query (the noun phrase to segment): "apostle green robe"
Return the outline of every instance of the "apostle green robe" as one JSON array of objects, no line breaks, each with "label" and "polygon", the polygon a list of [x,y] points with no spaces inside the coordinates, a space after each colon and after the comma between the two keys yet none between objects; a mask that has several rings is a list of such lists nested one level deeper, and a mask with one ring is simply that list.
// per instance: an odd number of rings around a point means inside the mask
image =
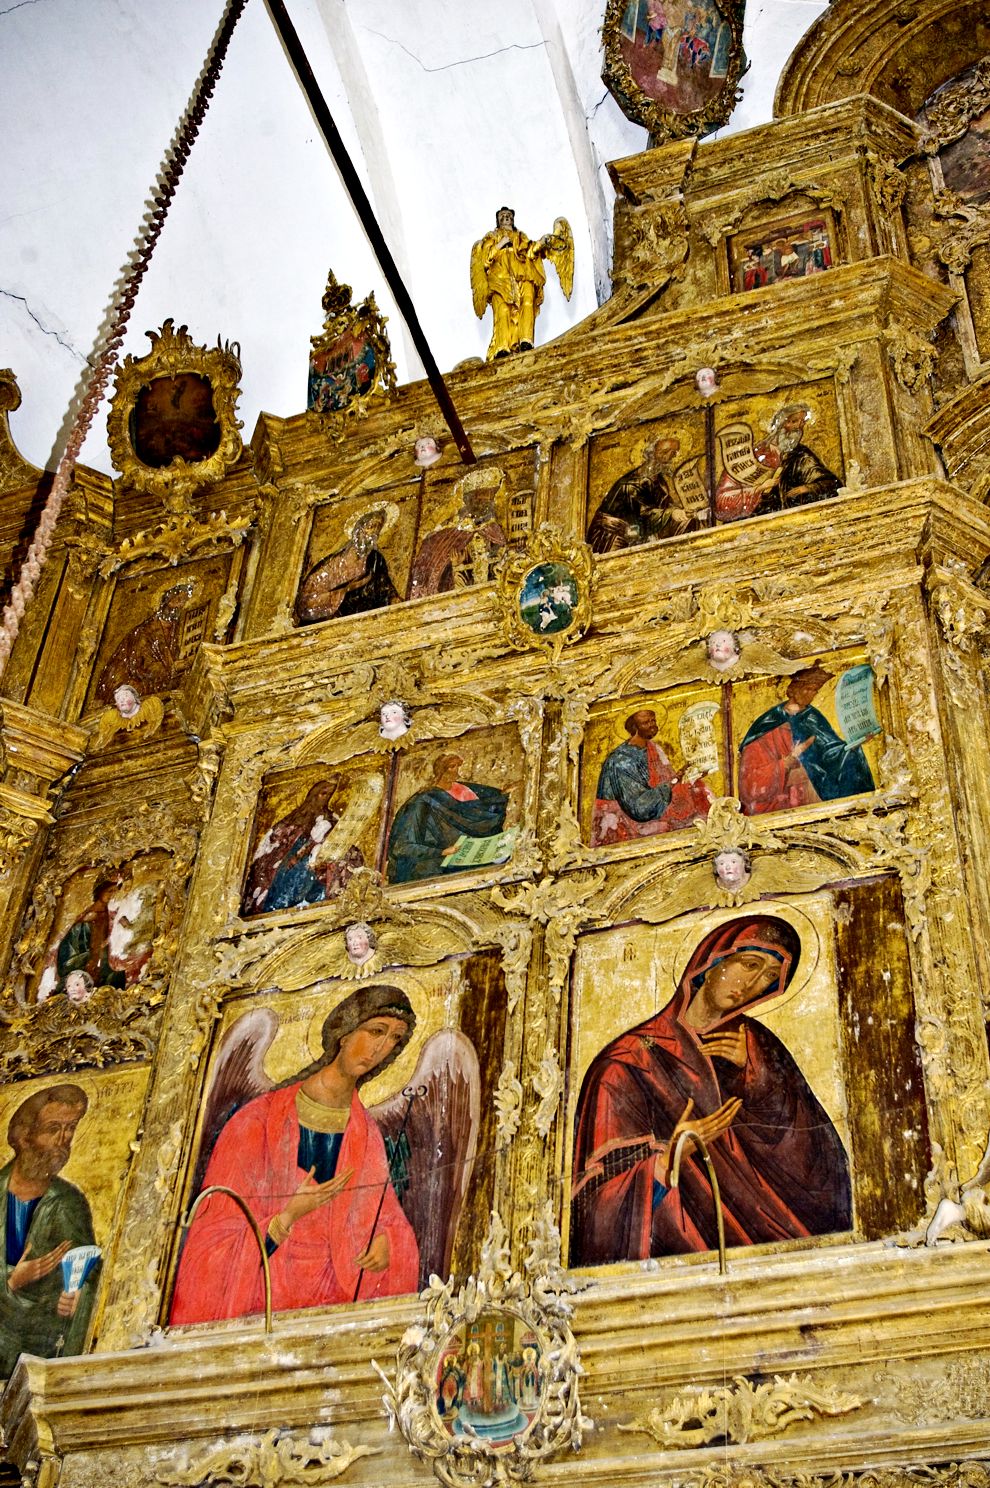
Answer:
[{"label": "apostle green robe", "polygon": [[[64,1339],[60,1352],[64,1355],[78,1354],[83,1347],[93,1304],[99,1267],[95,1267],[82,1288],[73,1318],[62,1318],[57,1315],[57,1304],[64,1287],[61,1265],[33,1284],[11,1293],[7,1280],[15,1265],[7,1260],[7,1243],[0,1247],[0,1377],[8,1378],[20,1353],[46,1358],[55,1356],[60,1336]],[[69,1240],[72,1247],[95,1243],[90,1208],[83,1193],[70,1183],[56,1176],[38,1201],[31,1218],[26,1239],[34,1258],[43,1256],[64,1240]],[[14,1161],[0,1169],[0,1215],[4,1217],[5,1237],[9,1183]]]}]

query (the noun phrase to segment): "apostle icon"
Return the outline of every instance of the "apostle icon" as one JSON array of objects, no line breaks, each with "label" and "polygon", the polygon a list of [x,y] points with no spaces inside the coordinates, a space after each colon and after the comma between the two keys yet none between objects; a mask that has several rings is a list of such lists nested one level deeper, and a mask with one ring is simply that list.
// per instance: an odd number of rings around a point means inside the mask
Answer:
[{"label": "apostle icon", "polygon": [[506,497],[504,476],[500,470],[475,467],[457,483],[454,494],[461,504],[454,517],[426,534],[421,543],[412,568],[410,594],[413,599],[454,590],[489,581],[493,577],[496,558],[508,541],[505,529],[497,516],[497,501]]},{"label": "apostle icon", "polygon": [[313,784],[299,803],[270,827],[255,849],[248,872],[241,911],[247,915],[321,902],[339,896],[354,871],[364,865],[364,855],[354,840],[369,813],[378,805],[374,778],[351,791],[346,812],[340,801],[340,780],[336,775]]},{"label": "apostle icon", "polygon": [[504,828],[509,799],[507,792],[481,782],[461,780],[459,773],[464,762],[460,754],[446,753],[434,762],[432,784],[409,795],[396,812],[389,837],[387,878],[391,883],[406,883],[508,861],[514,848],[516,828]]},{"label": "apostle icon", "polygon": [[90,1099],[80,1085],[64,1083],[38,1089],[19,1104],[10,1118],[6,1135],[14,1156],[0,1170],[0,1197],[5,1227],[5,1243],[0,1259],[0,1375],[8,1379],[21,1353],[44,1358],[81,1353],[95,1300],[100,1250],[94,1243],[93,1219],[86,1194],[59,1175],[70,1159],[77,1128],[86,1116]]},{"label": "apostle icon", "polygon": [[[203,637],[207,606],[196,603],[202,587],[195,579],[172,586],[161,595],[154,612],[129,630],[120,641],[101,671],[96,688],[97,700],[114,706],[118,692],[123,688],[133,691],[135,698],[166,693],[175,686],[180,676],[191,662],[196,642]],[[121,709],[121,717],[129,715]]]},{"label": "apostle icon", "polygon": [[595,512],[588,527],[587,540],[594,552],[603,554],[696,530],[698,523],[694,515],[675,500],[670,467],[679,450],[679,440],[665,437],[656,440],[647,448],[639,465],[624,474],[611,486]]},{"label": "apostle icon", "polygon": [[387,503],[370,509],[354,519],[349,526],[345,543],[313,565],[303,577],[295,603],[295,615],[298,625],[306,625],[337,617],[354,615],[386,606],[399,598],[391,577],[386,558],[379,545],[397,520],[398,512],[394,505]]},{"label": "apostle icon", "polygon": [[715,494],[715,513],[718,523],[730,522],[756,514],[783,510],[835,497],[841,481],[804,442],[806,428],[813,420],[812,409],[805,404],[793,404],[780,409],[772,417],[764,440],[754,445],[752,429],[748,424],[737,422],[724,426],[717,434],[721,467]]},{"label": "apostle icon", "polygon": [[657,1014],[613,1040],[594,1059],[585,1075],[578,1103],[572,1185],[571,1265],[587,1265],[714,1249],[718,1240],[713,1193],[705,1166],[698,1156],[687,1158],[677,1190],[670,1186],[670,1163],[679,1133],[692,1128],[706,1141],[718,1181],[727,1245],[752,1245],[847,1231],[852,1222],[849,1162],[838,1133],[782,1039],[750,1014],[790,985],[801,958],[800,936],[788,922],[771,915],[749,915],[728,921],[705,935],[692,953],[671,999]]},{"label": "apostle icon", "polygon": [[629,738],[608,753],[599,775],[592,817],[591,846],[599,846],[660,834],[683,827],[707,816],[712,796],[697,766],[688,766],[682,774],[676,774],[667,755],[656,739],[659,729],[655,710],[641,709],[629,715],[623,725]]},{"label": "apostle icon", "polygon": [[861,745],[881,730],[873,706],[873,673],[869,666],[850,667],[841,675],[835,690],[835,707],[844,738],[812,702],[834,675],[817,662],[794,673],[787,685],[785,699],[758,716],[746,731],[739,749],[739,796],[746,815],[758,815],[842,798],[874,790],[876,783]]}]

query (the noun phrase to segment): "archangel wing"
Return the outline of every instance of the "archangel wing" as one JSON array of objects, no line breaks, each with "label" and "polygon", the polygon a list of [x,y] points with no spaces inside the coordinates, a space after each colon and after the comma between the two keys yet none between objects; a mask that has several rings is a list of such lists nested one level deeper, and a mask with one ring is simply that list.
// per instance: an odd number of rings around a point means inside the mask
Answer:
[{"label": "archangel wing", "polygon": [[484,260],[485,239],[481,239],[474,244],[471,251],[470,266],[470,277],[474,312],[480,318],[484,316],[488,301],[488,291]]},{"label": "archangel wing", "polygon": [[384,788],[384,776],[375,774],[356,782],[349,794],[348,801],[337,822],[317,849],[311,860],[315,866],[323,863],[336,861],[344,857],[350,848],[360,841],[365,825],[380,803]]},{"label": "archangel wing", "polygon": [[414,1098],[406,1118],[408,1100],[401,1091],[369,1111],[384,1135],[394,1186],[417,1239],[420,1253],[420,1285],[425,1287],[431,1275],[448,1276],[457,1223],[473,1171],[480,1124],[480,1069],[474,1045],[460,1030],[440,1030],[425,1042],[409,1088],[426,1092]]},{"label": "archangel wing", "polygon": [[561,286],[566,299],[570,298],[573,286],[574,268],[574,242],[570,225],[566,219],[559,217],[555,221],[546,256],[554,266],[558,274]]},{"label": "archangel wing", "polygon": [[260,1007],[248,1012],[234,1022],[222,1039],[209,1087],[191,1198],[199,1192],[212,1150],[225,1123],[239,1108],[255,1097],[272,1089],[272,1083],[264,1071],[264,1059],[279,1027],[278,1017],[270,1008]]}]

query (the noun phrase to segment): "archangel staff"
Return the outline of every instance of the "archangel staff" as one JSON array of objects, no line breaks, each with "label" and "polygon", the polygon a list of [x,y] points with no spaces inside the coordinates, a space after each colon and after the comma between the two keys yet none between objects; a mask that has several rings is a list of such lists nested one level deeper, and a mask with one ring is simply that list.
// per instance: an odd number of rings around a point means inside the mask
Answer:
[{"label": "archangel staff", "polygon": [[[427,1086],[421,1084],[418,1088],[406,1087],[402,1092],[407,1101],[402,1122],[395,1140],[396,1148],[401,1143],[406,1127],[413,1102],[417,1097],[422,1098],[427,1094]],[[363,1253],[367,1252],[374,1240],[386,1193],[391,1178],[388,1176],[383,1185],[371,1231]],[[357,1281],[352,1301],[357,1302],[365,1269],[361,1267],[358,1273]]]}]

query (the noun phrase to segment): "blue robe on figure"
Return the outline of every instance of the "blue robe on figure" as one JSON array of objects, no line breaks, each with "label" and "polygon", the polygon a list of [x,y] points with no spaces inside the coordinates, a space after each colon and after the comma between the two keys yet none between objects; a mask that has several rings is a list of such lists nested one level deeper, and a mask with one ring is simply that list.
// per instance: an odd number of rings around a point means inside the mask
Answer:
[{"label": "blue robe on figure", "polygon": [[[436,877],[448,870],[442,851],[452,846],[460,836],[485,837],[502,832],[509,798],[506,793],[494,787],[467,781],[467,787],[476,799],[459,800],[447,790],[435,785],[414,793],[397,812],[390,834],[388,852],[388,882],[403,883]],[[449,871],[463,871],[455,865]]]}]

